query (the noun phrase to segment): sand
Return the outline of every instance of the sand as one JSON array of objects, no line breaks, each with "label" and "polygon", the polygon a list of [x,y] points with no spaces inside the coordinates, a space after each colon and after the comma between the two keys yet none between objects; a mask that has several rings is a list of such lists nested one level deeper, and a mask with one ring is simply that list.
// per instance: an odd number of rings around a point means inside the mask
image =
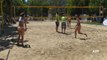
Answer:
[{"label": "sand", "polygon": [[[96,25],[82,24],[82,32],[87,33],[88,35],[87,39],[84,35],[82,35],[78,34],[77,38],[74,38],[74,31],[75,23],[72,23],[72,29],[67,28],[66,34],[56,33],[55,30],[55,23],[51,21],[30,21],[28,25],[28,29],[25,34],[25,40],[27,40],[29,41],[24,44],[28,44],[32,47],[31,48],[27,48],[19,47],[15,45],[14,45],[12,49],[10,49],[10,52],[8,60],[107,60],[107,36],[106,38],[107,34],[107,28],[106,26]],[[5,59],[8,53],[9,49],[5,50],[0,52],[0,58],[1,58]],[[61,29],[58,30],[61,31]]]}]

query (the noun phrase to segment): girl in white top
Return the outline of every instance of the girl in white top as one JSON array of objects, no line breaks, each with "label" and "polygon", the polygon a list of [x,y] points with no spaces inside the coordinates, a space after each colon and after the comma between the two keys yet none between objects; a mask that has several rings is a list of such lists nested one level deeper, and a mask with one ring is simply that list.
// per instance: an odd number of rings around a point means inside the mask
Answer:
[{"label": "girl in white top", "polygon": [[23,46],[24,34],[26,30],[26,26],[24,18],[24,15],[23,15],[19,17],[19,23],[18,30],[18,34],[19,34],[17,43],[19,46],[21,42],[22,46]]}]

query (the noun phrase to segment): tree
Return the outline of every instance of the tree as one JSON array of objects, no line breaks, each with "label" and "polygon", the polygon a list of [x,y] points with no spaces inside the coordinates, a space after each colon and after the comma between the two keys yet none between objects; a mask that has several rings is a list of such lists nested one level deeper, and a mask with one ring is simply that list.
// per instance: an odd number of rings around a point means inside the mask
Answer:
[{"label": "tree", "polygon": [[[90,6],[100,6],[100,2],[102,1],[99,0],[90,0],[89,5]],[[89,11],[92,15],[92,13],[95,14],[94,12],[96,12],[98,15],[99,11],[99,8],[89,8]]]},{"label": "tree", "polygon": [[[72,6],[73,4],[73,0],[67,0],[66,6]],[[72,13],[73,9],[71,8],[67,8],[67,14],[70,15]]]}]

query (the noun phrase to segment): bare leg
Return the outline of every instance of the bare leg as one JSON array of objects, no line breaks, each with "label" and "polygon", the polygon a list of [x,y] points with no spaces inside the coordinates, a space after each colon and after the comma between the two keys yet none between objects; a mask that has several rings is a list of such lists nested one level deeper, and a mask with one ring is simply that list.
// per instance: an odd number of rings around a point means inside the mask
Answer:
[{"label": "bare leg", "polygon": [[63,25],[62,27],[62,34],[63,32]]},{"label": "bare leg", "polygon": [[77,38],[77,31],[75,31],[75,38]]},{"label": "bare leg", "polygon": [[56,33],[57,31],[57,26],[56,28]]},{"label": "bare leg", "polygon": [[58,32],[58,27],[56,27],[56,32]]},{"label": "bare leg", "polygon": [[69,23],[69,29],[70,27],[70,21]]},{"label": "bare leg", "polygon": [[25,28],[27,28],[27,25],[25,21]]},{"label": "bare leg", "polygon": [[64,27],[64,34],[66,31],[66,24]]},{"label": "bare leg", "polygon": [[21,38],[22,47],[24,44],[23,45],[24,37],[22,34],[22,40]]},{"label": "bare leg", "polygon": [[71,23],[70,21],[69,26],[71,29]]},{"label": "bare leg", "polygon": [[75,32],[75,38],[77,38],[77,35],[78,27],[76,27]]},{"label": "bare leg", "polygon": [[20,34],[18,37],[17,45],[19,45],[20,39]]},{"label": "bare leg", "polygon": [[64,29],[64,34],[66,30],[67,29]]},{"label": "bare leg", "polygon": [[62,26],[62,33],[64,33],[64,23]]},{"label": "bare leg", "polygon": [[80,32],[78,32],[78,34],[82,34],[86,36],[87,38],[87,34]]},{"label": "bare leg", "polygon": [[82,34],[86,36],[87,38],[87,34],[81,32],[81,27],[79,27],[78,30],[78,34]]},{"label": "bare leg", "polygon": [[59,22],[57,21],[55,22],[56,26],[56,32],[58,32],[59,24]]}]

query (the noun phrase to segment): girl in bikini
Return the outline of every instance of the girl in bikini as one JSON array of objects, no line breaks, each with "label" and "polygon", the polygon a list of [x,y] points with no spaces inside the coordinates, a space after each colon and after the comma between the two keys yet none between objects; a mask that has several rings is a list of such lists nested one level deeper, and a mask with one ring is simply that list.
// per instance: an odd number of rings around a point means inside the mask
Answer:
[{"label": "girl in bikini", "polygon": [[81,24],[79,14],[77,17],[77,23],[75,31],[75,38],[77,38],[77,31],[78,33],[78,34],[82,34],[86,36],[87,38],[87,34],[81,32]]}]

